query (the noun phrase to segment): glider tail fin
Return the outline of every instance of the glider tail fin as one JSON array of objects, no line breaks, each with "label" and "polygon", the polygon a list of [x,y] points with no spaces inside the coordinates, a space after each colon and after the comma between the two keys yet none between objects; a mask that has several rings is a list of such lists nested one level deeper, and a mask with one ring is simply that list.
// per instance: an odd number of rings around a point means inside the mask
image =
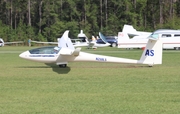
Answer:
[{"label": "glider tail fin", "polygon": [[143,53],[139,61],[139,63],[144,64],[149,64],[149,66],[153,66],[155,64],[162,64],[162,42],[159,38],[159,36],[157,33],[156,35],[152,35],[150,36],[145,49],[143,52]]},{"label": "glider tail fin", "polygon": [[66,30],[61,38],[58,38],[58,47],[68,48],[72,50],[76,50],[75,49],[72,43],[70,38],[68,37],[69,31],[70,30]]},{"label": "glider tail fin", "polygon": [[131,25],[124,25],[122,31],[122,32],[129,33],[133,33],[137,32],[135,28],[134,30],[134,27]]}]

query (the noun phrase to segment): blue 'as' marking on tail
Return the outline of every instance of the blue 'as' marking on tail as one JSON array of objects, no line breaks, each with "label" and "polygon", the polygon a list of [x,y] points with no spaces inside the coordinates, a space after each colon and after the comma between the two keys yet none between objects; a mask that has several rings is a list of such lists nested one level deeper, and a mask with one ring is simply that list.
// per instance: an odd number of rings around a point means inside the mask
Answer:
[{"label": "blue 'as' marking on tail", "polygon": [[147,49],[145,55],[146,56],[154,56],[154,50],[151,50]]}]

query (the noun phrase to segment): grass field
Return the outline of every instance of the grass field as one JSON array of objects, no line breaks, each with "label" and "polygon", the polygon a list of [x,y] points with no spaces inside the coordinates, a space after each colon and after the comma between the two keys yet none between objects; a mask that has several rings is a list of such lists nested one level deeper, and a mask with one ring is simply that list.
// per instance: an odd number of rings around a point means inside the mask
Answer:
[{"label": "grass field", "polygon": [[[21,59],[18,55],[22,52],[31,48],[27,47],[9,47],[0,47],[0,114],[147,114],[179,114],[180,112],[180,51],[168,50],[163,50],[163,64],[151,67],[144,65],[122,64],[106,63],[82,62],[73,62],[69,63],[67,68],[60,68],[55,65],[44,65],[46,64],[28,61]],[[96,50],[83,49],[83,51],[105,55],[109,55],[137,59],[141,57],[142,50],[125,50],[107,47],[108,48],[99,48]]]}]

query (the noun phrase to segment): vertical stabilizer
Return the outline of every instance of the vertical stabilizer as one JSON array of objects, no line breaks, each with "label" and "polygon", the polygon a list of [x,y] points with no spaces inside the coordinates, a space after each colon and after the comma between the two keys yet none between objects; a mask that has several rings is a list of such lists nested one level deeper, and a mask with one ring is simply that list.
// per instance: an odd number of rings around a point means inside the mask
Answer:
[{"label": "vertical stabilizer", "polygon": [[123,27],[122,32],[125,33],[123,32],[128,33],[133,33],[137,32],[136,29],[134,29],[132,25],[126,25],[126,23]]},{"label": "vertical stabilizer", "polygon": [[81,42],[87,42],[88,44],[89,40],[88,42],[88,38],[83,32],[83,30],[80,30],[80,32],[77,37],[83,41]]},{"label": "vertical stabilizer", "polygon": [[58,47],[68,48],[72,50],[74,50],[75,49],[72,43],[70,38],[68,37],[69,31],[70,30],[66,30],[61,38],[58,38]]},{"label": "vertical stabilizer", "polygon": [[139,61],[139,63],[144,64],[150,64],[148,65],[153,66],[155,64],[162,64],[162,43],[161,39],[160,39],[158,34],[154,35],[151,35],[149,38],[148,42],[144,51]]}]

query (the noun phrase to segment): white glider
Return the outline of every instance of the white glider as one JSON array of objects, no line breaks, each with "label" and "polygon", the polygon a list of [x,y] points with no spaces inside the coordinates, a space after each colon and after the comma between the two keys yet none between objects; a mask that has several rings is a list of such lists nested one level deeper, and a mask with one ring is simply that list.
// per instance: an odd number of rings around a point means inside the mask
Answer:
[{"label": "white glider", "polygon": [[103,41],[102,45],[101,43],[97,43],[97,40],[93,40],[89,43],[89,47],[95,48],[100,47],[106,47],[111,45],[112,44],[108,43],[104,35],[100,32],[99,33],[99,38]]},{"label": "white glider", "polygon": [[129,38],[129,37],[127,33],[119,32],[118,35],[118,48],[140,48],[145,47],[148,41],[148,37],[156,34],[159,34],[159,36],[161,40],[163,45],[162,48],[165,49],[172,49],[179,50],[180,48],[180,30],[166,29],[160,29],[155,31],[150,35],[146,35],[148,34],[137,36],[132,37],[134,38]]},{"label": "white glider", "polygon": [[148,36],[153,33],[151,32],[138,31],[135,29],[134,28],[132,25],[126,25],[126,23],[123,27],[122,32],[125,33],[126,33],[130,36],[137,36],[146,35]]},{"label": "white glider", "polygon": [[52,47],[54,46],[48,47],[42,47],[26,51],[20,54],[19,57],[23,58],[24,59],[38,62],[47,63],[53,63],[58,65],[61,67],[66,67],[68,63],[68,62],[79,61],[87,61],[96,62],[100,62],[123,63],[142,64],[148,64],[146,65],[152,66],[158,64],[162,64],[162,43],[160,39],[156,36],[155,38],[154,36],[150,37],[148,42],[146,48],[142,54],[140,60],[129,59],[125,58],[121,58],[108,56],[93,54],[83,52],[79,51],[81,50],[81,48],[77,48],[75,49],[69,37],[68,36],[69,30],[65,31],[62,37],[58,40],[59,44],[58,47]]}]

